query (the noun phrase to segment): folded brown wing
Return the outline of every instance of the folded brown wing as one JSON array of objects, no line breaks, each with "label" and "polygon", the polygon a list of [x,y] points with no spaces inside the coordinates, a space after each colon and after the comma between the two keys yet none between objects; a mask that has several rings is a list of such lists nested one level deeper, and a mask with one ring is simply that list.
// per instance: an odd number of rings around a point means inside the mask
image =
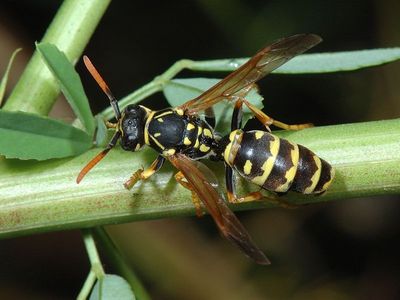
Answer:
[{"label": "folded brown wing", "polygon": [[323,40],[319,36],[312,34],[299,34],[290,37],[281,39],[270,45],[262,49],[244,64],[225,78],[199,96],[181,105],[180,108],[186,111],[190,114],[196,113],[214,105],[220,101],[234,95],[243,89],[256,82],[294,57],[308,50]]},{"label": "folded brown wing", "polygon": [[223,236],[235,244],[248,256],[256,262],[260,264],[271,264],[265,255],[255,244],[252,240],[249,234],[234,214],[227,205],[217,189],[215,177],[210,169],[200,162],[192,160],[181,154],[177,154],[172,156],[168,157],[171,162],[176,168],[182,172],[186,179],[191,185],[194,191],[199,197],[214,220]]}]

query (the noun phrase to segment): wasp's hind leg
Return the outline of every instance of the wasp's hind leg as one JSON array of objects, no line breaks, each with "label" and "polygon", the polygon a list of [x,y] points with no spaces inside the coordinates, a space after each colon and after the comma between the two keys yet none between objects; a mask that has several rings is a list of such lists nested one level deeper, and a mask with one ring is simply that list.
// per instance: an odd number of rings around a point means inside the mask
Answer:
[{"label": "wasp's hind leg", "polygon": [[273,125],[279,128],[281,128],[287,130],[300,130],[306,128],[313,127],[313,123],[297,124],[288,124],[275,120],[267,115],[258,108],[253,105],[246,100],[243,99],[244,104],[250,109],[258,120],[269,130],[269,126]]},{"label": "wasp's hind leg", "polygon": [[215,129],[216,122],[215,115],[213,107],[208,107],[210,108],[205,109],[205,119],[208,124],[214,129]]},{"label": "wasp's hind leg", "polygon": [[300,205],[290,203],[284,199],[278,194],[277,197],[272,196],[267,196],[263,195],[260,191],[252,192],[244,196],[240,197],[236,196],[235,187],[233,170],[230,166],[226,166],[226,179],[227,197],[229,202],[233,204],[248,202],[255,201],[267,201],[276,205],[284,208],[291,209],[298,208]]},{"label": "wasp's hind leg", "polygon": [[199,198],[197,195],[197,193],[195,193],[190,183],[186,181],[186,180],[182,172],[178,172],[174,176],[177,182],[187,189],[191,191],[192,195],[192,201],[195,207],[196,215],[197,217],[201,217],[204,215],[204,211]]},{"label": "wasp's hind leg", "polygon": [[140,180],[145,180],[149,178],[150,177],[161,168],[165,160],[164,156],[159,155],[153,162],[147,170],[140,169],[133,173],[131,177],[124,183],[124,187],[129,190],[130,189]]}]

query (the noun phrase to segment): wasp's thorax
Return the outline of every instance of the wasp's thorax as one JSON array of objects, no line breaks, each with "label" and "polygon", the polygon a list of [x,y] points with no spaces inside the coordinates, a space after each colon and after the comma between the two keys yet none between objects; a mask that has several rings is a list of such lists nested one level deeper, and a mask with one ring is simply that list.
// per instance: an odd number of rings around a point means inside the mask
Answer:
[{"label": "wasp's thorax", "polygon": [[142,106],[136,105],[128,105],[124,110],[119,121],[119,129],[121,132],[121,140],[120,142],[123,149],[127,151],[135,151],[139,150],[144,144],[144,133],[146,121],[148,113],[147,109]]}]

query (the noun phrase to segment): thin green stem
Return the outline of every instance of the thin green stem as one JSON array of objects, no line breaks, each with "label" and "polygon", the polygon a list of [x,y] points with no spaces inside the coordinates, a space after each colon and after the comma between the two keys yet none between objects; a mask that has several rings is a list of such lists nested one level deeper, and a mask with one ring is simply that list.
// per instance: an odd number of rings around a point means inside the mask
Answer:
[{"label": "thin green stem", "polygon": [[[52,43],[65,53],[69,60],[74,64],[77,62],[104,13],[111,0],[89,0],[85,1],[75,0],[65,0],[61,6],[52,22],[48,28],[41,42]],[[6,103],[3,109],[14,111],[18,110],[36,113],[42,115],[47,115],[54,103],[60,91],[58,84],[42,60],[38,51],[35,51],[29,63]]]},{"label": "thin green stem", "polygon": [[[97,249],[93,236],[92,229],[82,229],[82,233],[84,242],[89,258],[91,265],[91,269],[87,279],[79,295],[83,294],[84,295],[88,295],[92,289],[94,284],[96,280],[95,279],[99,280],[99,297],[101,300],[102,287],[103,281],[105,274]],[[94,280],[92,274],[94,274]]]},{"label": "thin green stem", "polygon": [[102,278],[106,275],[105,274],[97,249],[93,236],[92,231],[92,229],[82,229],[83,238],[84,242],[89,258],[91,264],[91,268],[95,273],[98,279]]},{"label": "thin green stem", "polygon": [[90,293],[97,279],[96,275],[94,271],[90,270],[90,271],[86,280],[80,292],[77,297],[77,300],[84,300],[88,299]]},{"label": "thin green stem", "polygon": [[134,292],[137,299],[142,300],[146,300],[151,299],[149,295],[142,284],[139,279],[133,271],[132,268],[127,265],[126,260],[122,256],[120,251],[111,239],[103,227],[96,227],[92,229],[96,240],[100,243],[101,247],[105,252],[108,258],[110,259],[114,266],[118,271],[131,286]]},{"label": "thin green stem", "polygon": [[[186,68],[190,68],[194,62],[190,60],[184,59],[175,63],[167,70],[161,75],[156,77],[150,82],[123,98],[118,101],[121,108],[123,108],[129,104],[135,104],[155,93],[162,91],[163,88],[166,83],[177,75],[181,71]],[[99,114],[104,118],[109,119],[113,117],[113,111],[111,107],[109,107]]]}]

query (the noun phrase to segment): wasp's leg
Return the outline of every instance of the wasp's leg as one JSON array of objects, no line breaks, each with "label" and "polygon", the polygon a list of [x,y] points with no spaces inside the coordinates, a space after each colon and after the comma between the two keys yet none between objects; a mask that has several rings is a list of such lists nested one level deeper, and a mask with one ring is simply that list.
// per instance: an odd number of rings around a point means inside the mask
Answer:
[{"label": "wasp's leg", "polygon": [[213,107],[208,107],[210,108],[205,109],[205,119],[208,124],[214,129],[216,124],[215,115]]},{"label": "wasp's leg", "polygon": [[263,198],[264,196],[259,192],[254,192],[249,194],[244,197],[242,197],[238,198],[236,194],[235,188],[234,175],[233,170],[230,166],[226,165],[225,174],[228,201],[231,203],[240,203],[244,202],[255,201]]},{"label": "wasp's leg", "polygon": [[260,191],[248,193],[246,196],[240,197],[237,196],[235,190],[234,175],[232,167],[226,165],[226,185],[227,191],[228,201],[233,204],[262,200],[268,201],[277,205],[281,207],[291,209],[299,207],[299,205],[293,204],[288,202],[281,197],[265,196]]},{"label": "wasp's leg", "polygon": [[161,168],[165,160],[164,156],[159,155],[153,162],[147,170],[140,169],[133,173],[131,177],[124,183],[125,188],[129,190],[130,189],[140,180],[145,180],[149,178],[150,177]]},{"label": "wasp's leg", "polygon": [[258,108],[253,105],[246,100],[243,99],[244,104],[252,111],[257,119],[265,126],[269,129],[269,126],[272,125],[287,130],[300,130],[306,128],[312,127],[313,125],[312,123],[298,124],[293,124],[291,125],[275,120],[267,115]]},{"label": "wasp's leg", "polygon": [[238,98],[235,103],[235,104],[232,116],[231,125],[231,131],[233,131],[237,129],[240,129],[242,124],[242,118],[243,112],[242,110],[243,100],[242,98]]},{"label": "wasp's leg", "polygon": [[184,187],[192,192],[192,201],[195,207],[196,215],[198,217],[200,217],[204,215],[204,211],[202,207],[201,202],[197,194],[197,193],[194,192],[192,187],[190,183],[186,181],[186,180],[183,174],[179,171],[180,172],[176,173],[174,177],[175,177],[176,181]]}]

